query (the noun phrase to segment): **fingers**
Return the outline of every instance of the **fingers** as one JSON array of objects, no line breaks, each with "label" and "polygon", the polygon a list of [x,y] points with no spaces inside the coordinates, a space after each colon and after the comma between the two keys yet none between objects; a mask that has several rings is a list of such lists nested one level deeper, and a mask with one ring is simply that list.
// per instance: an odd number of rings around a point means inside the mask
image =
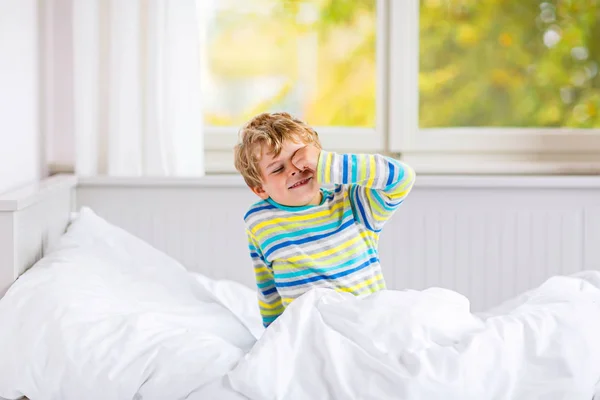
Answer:
[{"label": "fingers", "polygon": [[305,147],[300,148],[294,152],[294,153],[291,160],[293,165],[298,169],[302,171],[306,169],[307,169],[306,149],[306,145]]},{"label": "fingers", "polygon": [[305,146],[300,148],[293,153],[291,160],[292,164],[300,171],[304,171],[308,170],[313,172],[316,170],[316,166],[318,158],[315,155],[313,149],[309,144]]}]

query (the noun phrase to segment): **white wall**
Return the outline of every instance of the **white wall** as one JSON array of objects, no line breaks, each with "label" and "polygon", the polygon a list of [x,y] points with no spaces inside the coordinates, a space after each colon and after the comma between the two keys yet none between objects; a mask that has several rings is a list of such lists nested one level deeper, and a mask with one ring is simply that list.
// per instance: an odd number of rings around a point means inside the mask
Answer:
[{"label": "white wall", "polygon": [[44,107],[45,152],[46,162],[58,171],[68,169],[74,165],[75,159],[74,138],[73,69],[72,0],[43,0],[40,16],[43,22],[42,27],[43,69],[43,82],[45,102]]},{"label": "white wall", "polygon": [[39,178],[41,172],[40,151],[39,85],[38,70],[38,37],[37,0],[0,0],[0,193]]}]

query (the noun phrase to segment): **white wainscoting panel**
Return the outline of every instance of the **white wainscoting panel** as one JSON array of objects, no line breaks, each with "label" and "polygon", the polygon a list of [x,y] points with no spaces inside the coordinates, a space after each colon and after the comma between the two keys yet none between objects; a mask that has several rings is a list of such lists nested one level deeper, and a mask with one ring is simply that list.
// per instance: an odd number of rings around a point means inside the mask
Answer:
[{"label": "white wainscoting panel", "polygon": [[[518,177],[508,178],[467,178],[421,177],[413,192],[384,229],[380,243],[380,255],[388,287],[395,289],[420,289],[436,286],[454,289],[470,298],[473,311],[482,311],[540,284],[549,277],[558,274],[569,274],[585,269],[600,269],[600,178],[553,178]],[[212,277],[232,279],[253,287],[254,283],[244,232],[243,216],[248,206],[257,199],[239,180],[228,177],[209,177],[199,180],[81,179],[77,191],[77,206],[88,205],[103,217],[140,237],[178,260],[190,270],[200,272]]]},{"label": "white wainscoting panel", "polygon": [[76,180],[74,176],[55,176],[42,181],[30,184],[6,193],[0,194],[0,297],[2,297],[11,284],[16,279],[43,256],[48,249],[62,236],[68,224],[71,211],[74,206],[74,199]]},{"label": "white wainscoting panel", "polygon": [[195,185],[144,184],[140,185],[89,185],[83,182],[77,189],[77,199],[78,207],[89,206],[100,216],[132,233],[173,257],[190,270],[200,272],[213,278],[234,280],[252,287],[254,282],[253,272],[249,259],[243,217],[249,204],[255,200],[255,195],[242,186],[230,187]]}]

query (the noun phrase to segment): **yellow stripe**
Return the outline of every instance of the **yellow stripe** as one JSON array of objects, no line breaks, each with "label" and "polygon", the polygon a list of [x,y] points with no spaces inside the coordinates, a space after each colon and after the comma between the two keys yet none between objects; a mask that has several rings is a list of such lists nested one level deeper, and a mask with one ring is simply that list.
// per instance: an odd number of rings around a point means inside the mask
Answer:
[{"label": "yellow stripe", "polygon": [[388,197],[393,200],[399,199],[405,197],[408,193],[411,188],[414,181],[414,174],[411,169],[407,168],[405,172],[409,174],[408,178],[405,178],[398,187],[394,188],[393,191],[388,193]]},{"label": "yellow stripe", "polygon": [[281,298],[278,298],[275,302],[271,304],[263,302],[264,301],[258,300],[260,306],[266,309],[276,309],[280,307],[282,307],[281,300]]},{"label": "yellow stripe", "polygon": [[360,170],[359,179],[358,177],[359,181],[358,183],[362,183],[365,181],[366,177],[366,167],[367,165],[365,157],[363,155],[359,155],[359,172]]},{"label": "yellow stripe", "polygon": [[369,165],[370,177],[366,185],[369,188],[373,187],[375,178],[377,174],[376,175],[375,167],[376,169],[375,162],[375,157],[373,156],[369,156]]},{"label": "yellow stripe", "polygon": [[367,190],[365,193],[369,203],[372,209],[376,211],[371,213],[375,220],[380,221],[385,221],[388,219],[390,212],[387,211],[382,208],[378,201],[376,201],[373,197],[371,190]]},{"label": "yellow stripe", "polygon": [[[284,273],[292,269],[303,269],[314,264],[319,261],[314,259],[309,256],[306,260],[294,262],[292,265],[282,264],[281,267],[285,267],[285,271],[284,269],[283,272],[279,265],[274,265],[274,269]],[[329,266],[337,264],[342,260],[358,253],[362,253],[368,249],[365,245],[365,248],[358,249],[354,247],[352,247],[345,252],[341,253],[338,255],[327,260],[327,263]]]},{"label": "yellow stripe", "polygon": [[264,265],[258,265],[260,266],[255,266],[254,269],[255,274],[261,273],[264,272],[270,272],[270,270]]},{"label": "yellow stripe", "polygon": [[[330,214],[330,210],[325,210],[311,214],[305,215],[291,216],[283,218],[277,218],[269,219],[257,224],[253,228],[253,232],[256,232],[262,228],[266,226],[279,224],[283,222],[290,221],[304,221],[319,218],[317,217],[325,216]],[[348,200],[346,195],[343,202],[340,202],[340,204],[345,204]]]},{"label": "yellow stripe", "polygon": [[364,287],[372,285],[375,281],[383,280],[383,278],[381,274],[377,274],[376,276],[372,278],[365,281],[363,281],[353,286],[349,287],[343,287],[339,288],[338,287],[339,291],[354,293],[358,291],[360,289]]},{"label": "yellow stripe", "polygon": [[323,258],[334,253],[340,252],[340,251],[353,245],[353,244],[361,239],[365,240],[367,236],[373,236],[369,231],[363,231],[357,236],[347,241],[342,243],[338,246],[334,248],[310,255],[302,254],[292,257],[291,257],[285,261],[292,262],[296,262],[303,259],[307,259],[313,261]]},{"label": "yellow stripe", "polygon": [[[340,215],[333,213],[337,210],[344,207],[346,198],[348,197],[347,193],[344,193],[344,200],[336,204],[328,211],[316,213],[309,216],[313,217],[317,214],[327,215],[331,213],[330,217],[322,219],[318,223],[317,225],[326,224],[340,217],[338,216]],[[281,230],[281,223],[295,217],[289,217],[287,218],[278,218],[271,221],[279,221],[278,225],[270,228],[266,229],[260,233],[256,232],[256,236],[261,242],[273,233]],[[289,223],[284,226],[289,229],[294,228],[296,229],[306,227],[306,222],[302,223]]]},{"label": "yellow stripe", "polygon": [[273,310],[267,310],[261,309],[260,311],[261,315],[266,316],[280,315],[284,310],[282,306],[281,309]]},{"label": "yellow stripe", "polygon": [[260,283],[271,280],[273,279],[272,275],[259,275],[255,274],[256,281],[257,283],[261,282]]},{"label": "yellow stripe", "polygon": [[[283,299],[283,303],[285,307],[287,307],[297,298],[285,297]],[[313,287],[312,285],[311,287]]]},{"label": "yellow stripe", "polygon": [[331,182],[331,166],[333,155],[333,153],[327,153],[326,161],[325,166],[325,173],[324,182],[328,183]]}]

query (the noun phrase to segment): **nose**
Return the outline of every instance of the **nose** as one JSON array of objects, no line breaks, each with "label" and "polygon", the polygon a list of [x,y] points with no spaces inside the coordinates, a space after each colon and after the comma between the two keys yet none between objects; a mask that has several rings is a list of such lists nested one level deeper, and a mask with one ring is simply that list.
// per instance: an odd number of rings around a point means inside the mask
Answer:
[{"label": "nose", "polygon": [[301,172],[295,165],[291,164],[290,166],[291,176],[295,176],[297,173]]}]

